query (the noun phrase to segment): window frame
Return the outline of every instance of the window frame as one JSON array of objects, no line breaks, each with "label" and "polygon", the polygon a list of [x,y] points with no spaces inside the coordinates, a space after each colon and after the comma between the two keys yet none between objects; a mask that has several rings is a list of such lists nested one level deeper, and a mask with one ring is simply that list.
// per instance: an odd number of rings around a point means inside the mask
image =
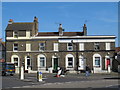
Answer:
[{"label": "window frame", "polygon": [[18,38],[18,32],[16,31],[13,32],[13,37],[16,38]]},{"label": "window frame", "polygon": [[[18,51],[18,43],[14,43],[13,46],[13,51]],[[17,44],[17,46],[14,45]],[[17,50],[15,50],[16,47]]]},{"label": "window frame", "polygon": [[31,43],[26,43],[26,51],[31,51]]},{"label": "window frame", "polygon": [[[71,43],[67,43],[67,49],[68,51],[73,51],[73,44]],[[69,45],[70,44],[72,45]],[[71,50],[70,49],[71,47]]]},{"label": "window frame", "polygon": [[95,51],[99,51],[100,49],[100,43],[99,42],[95,42],[94,45],[94,49]]},{"label": "window frame", "polygon": [[80,51],[84,51],[84,43],[79,43],[79,49]]},{"label": "window frame", "polygon": [[[68,62],[68,66],[66,67],[70,68],[73,68],[73,61],[73,57],[68,57]],[[69,65],[69,62],[71,63],[72,62],[72,65]],[[70,61],[69,60],[70,59],[72,59],[72,61]]]},{"label": "window frame", "polygon": [[[96,57],[95,57],[95,61],[94,60],[95,66],[99,66],[100,67],[100,57]],[[96,60],[96,59],[97,58],[99,58],[99,60]],[[96,64],[96,61],[97,61],[98,64]]]},{"label": "window frame", "polygon": [[111,50],[111,47],[110,42],[106,42],[105,44],[106,46],[106,50]]},{"label": "window frame", "polygon": [[54,51],[59,51],[59,44],[58,43],[54,43]]},{"label": "window frame", "polygon": [[[45,43],[39,43],[39,51],[44,51],[45,49]],[[44,44],[42,47],[41,44]],[[42,48],[44,49],[41,49]]]}]

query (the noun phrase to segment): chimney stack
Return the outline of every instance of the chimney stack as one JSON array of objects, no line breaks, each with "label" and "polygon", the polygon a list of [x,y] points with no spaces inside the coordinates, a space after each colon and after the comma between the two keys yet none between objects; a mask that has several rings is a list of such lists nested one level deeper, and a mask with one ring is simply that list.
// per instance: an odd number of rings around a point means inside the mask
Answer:
[{"label": "chimney stack", "polygon": [[13,23],[13,19],[11,19],[8,21],[10,25],[11,24]]},{"label": "chimney stack", "polygon": [[87,36],[87,29],[86,24],[84,24],[83,29],[84,36]]},{"label": "chimney stack", "polygon": [[34,20],[34,22],[38,22],[38,19],[35,15]]},{"label": "chimney stack", "polygon": [[63,35],[63,31],[62,24],[59,24],[59,36],[62,36]]},{"label": "chimney stack", "polygon": [[34,19],[34,23],[35,27],[34,25],[35,32],[34,30],[35,33],[33,34],[37,34],[38,32],[38,19],[35,15]]}]

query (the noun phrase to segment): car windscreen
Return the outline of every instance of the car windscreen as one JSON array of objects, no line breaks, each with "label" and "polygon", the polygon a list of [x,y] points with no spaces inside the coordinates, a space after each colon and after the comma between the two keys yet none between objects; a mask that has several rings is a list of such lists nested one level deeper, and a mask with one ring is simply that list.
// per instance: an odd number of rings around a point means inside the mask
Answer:
[{"label": "car windscreen", "polygon": [[14,64],[6,64],[6,68],[9,69],[14,69],[15,68]]}]

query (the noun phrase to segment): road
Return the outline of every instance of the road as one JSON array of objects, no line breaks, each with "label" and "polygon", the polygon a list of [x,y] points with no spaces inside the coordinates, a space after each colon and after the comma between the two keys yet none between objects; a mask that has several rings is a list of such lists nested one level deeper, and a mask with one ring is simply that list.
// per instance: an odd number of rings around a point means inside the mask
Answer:
[{"label": "road", "polygon": [[43,80],[42,82],[38,82],[37,79],[37,75],[35,74],[27,74],[26,72],[25,77],[25,79],[24,80],[20,80],[18,75],[17,74],[13,76],[3,76],[2,79],[2,87],[3,89],[12,88],[69,88],[67,87],[72,88],[91,88],[89,87],[94,88],[112,88],[110,87],[118,88],[120,77],[119,79],[118,74],[93,74],[88,77],[84,77],[86,76],[83,74],[69,74],[64,77],[60,77],[58,78],[53,76],[56,74],[43,74]]}]

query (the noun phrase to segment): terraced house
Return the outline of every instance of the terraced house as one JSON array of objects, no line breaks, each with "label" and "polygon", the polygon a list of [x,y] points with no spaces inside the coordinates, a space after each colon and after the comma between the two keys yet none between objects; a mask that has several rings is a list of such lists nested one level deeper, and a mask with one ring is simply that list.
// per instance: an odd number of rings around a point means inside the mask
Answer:
[{"label": "terraced house", "polygon": [[15,63],[16,71],[16,73],[19,73],[19,69],[23,64],[26,72],[28,69],[28,67],[31,67],[31,71],[35,71],[40,70],[43,72],[47,72],[50,68],[54,71],[56,71],[58,67],[61,67],[70,72],[75,72],[79,70],[84,72],[86,64],[87,66],[88,64],[92,70],[93,68],[95,73],[107,71],[108,65],[110,65],[112,69],[112,58],[115,51],[115,38],[117,38],[113,35],[106,35],[108,36],[102,35],[98,36],[94,35],[93,36],[87,35],[87,27],[85,23],[83,26],[83,31],[81,32],[65,32],[62,27],[62,24],[59,25],[57,32],[38,32],[38,18],[34,16],[34,21],[32,22],[14,22],[11,18],[6,28],[6,61],[9,62]]}]

